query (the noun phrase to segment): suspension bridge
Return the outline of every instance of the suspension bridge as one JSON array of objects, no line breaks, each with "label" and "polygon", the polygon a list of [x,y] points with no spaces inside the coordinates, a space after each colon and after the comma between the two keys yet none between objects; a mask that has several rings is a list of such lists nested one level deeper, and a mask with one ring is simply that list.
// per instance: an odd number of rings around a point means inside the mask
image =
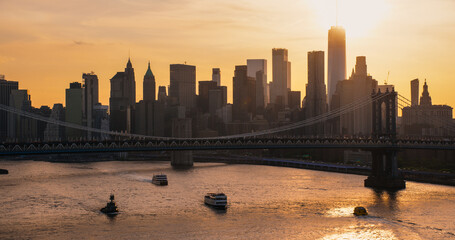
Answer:
[{"label": "suspension bridge", "polygon": [[[451,150],[455,150],[455,144],[454,139],[424,139],[396,138],[396,116],[397,108],[403,108],[410,105],[410,101],[392,90],[384,93],[379,92],[356,100],[339,108],[309,119],[270,129],[254,132],[225,136],[205,138],[180,138],[149,136],[120,132],[116,132],[92,128],[45,117],[8,106],[0,105],[0,110],[13,114],[60,126],[77,129],[89,132],[99,133],[111,136],[111,140],[98,141],[94,140],[55,142],[6,142],[0,144],[0,156],[46,154],[92,153],[113,152],[177,151],[188,150],[223,150],[246,149],[290,149],[294,148],[307,149],[360,149],[372,152],[373,160],[371,176],[365,182],[365,186],[393,188],[404,188],[405,184],[398,171],[396,157],[396,152],[405,149]],[[371,136],[362,137],[350,136],[341,136],[337,137],[327,136],[299,136],[295,134],[296,130],[326,122],[332,119],[348,114],[365,107],[372,107],[373,117],[373,131]],[[442,123],[451,131],[455,132],[454,124]]]}]

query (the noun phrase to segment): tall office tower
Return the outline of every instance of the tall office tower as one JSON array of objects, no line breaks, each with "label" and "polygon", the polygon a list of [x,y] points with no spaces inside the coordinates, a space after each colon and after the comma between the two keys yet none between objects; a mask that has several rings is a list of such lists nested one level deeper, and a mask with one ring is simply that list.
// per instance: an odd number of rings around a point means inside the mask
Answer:
[{"label": "tall office tower", "polygon": [[156,99],[155,95],[156,93],[156,85],[155,78],[151,70],[150,65],[150,61],[148,64],[148,68],[144,76],[143,85],[143,100],[146,101],[155,101]]},{"label": "tall office tower", "polygon": [[265,108],[267,104],[266,100],[267,92],[266,94],[267,89],[266,84],[267,86],[267,60],[265,59],[248,59],[247,62],[247,73],[248,77],[251,77],[255,79],[256,83],[256,108],[261,109]]},{"label": "tall office tower", "polygon": [[[12,90],[18,90],[18,82],[5,80],[5,79],[4,75],[0,75],[0,104],[4,105],[9,106],[10,96]],[[5,111],[0,111],[0,142],[6,140],[6,139],[8,135],[8,113]]]},{"label": "tall office tower", "polygon": [[[44,140],[48,142],[51,141],[64,141],[65,139],[65,127],[56,124],[48,123],[47,122],[46,127],[44,133]],[[61,121],[65,121],[65,109],[61,103],[57,103],[53,106],[50,118],[53,119]]]},{"label": "tall office tower", "polygon": [[288,94],[289,108],[292,109],[300,109],[301,105],[301,92],[299,91],[289,91]]},{"label": "tall office tower", "polygon": [[170,64],[170,78],[169,97],[175,98],[179,106],[185,106],[187,111],[188,111],[195,107],[196,99],[196,67],[194,66],[182,64]]},{"label": "tall office tower", "polygon": [[[358,56],[356,59],[356,66],[348,80],[344,80],[339,83],[332,100],[332,109],[342,108],[355,102],[359,105],[358,101],[370,97],[373,91],[378,91],[378,82],[369,75],[367,73],[366,57],[362,56]],[[346,135],[369,135],[372,131],[372,103],[366,103],[366,105],[345,113],[340,116],[340,120],[339,129],[334,130],[334,133]]]},{"label": "tall office tower", "polygon": [[110,79],[111,85],[110,104],[110,130],[115,131],[131,132],[131,123],[132,111],[134,108],[136,97],[134,69],[132,66],[130,59],[128,59],[127,67],[126,67],[124,72],[117,72],[115,76]]},{"label": "tall office tower", "polygon": [[[37,122],[36,120],[10,113],[8,113],[8,138],[14,140],[21,142],[22,141],[29,141],[37,137]],[[33,110],[30,97],[28,90],[12,89],[10,95],[9,106],[20,110],[28,112],[32,112]]]},{"label": "tall office tower", "polygon": [[[66,90],[66,94],[65,101],[66,99],[65,122],[71,123],[83,126],[83,106],[82,102],[83,96],[83,91],[81,83],[77,82],[72,82],[74,83],[70,83],[70,88]],[[82,131],[77,129],[70,128],[66,128],[66,137],[70,140],[79,139],[82,135]]]},{"label": "tall office tower", "polygon": [[[99,90],[98,77],[93,73],[83,73],[82,78],[84,79],[83,96],[82,101],[83,107],[82,112],[83,110],[83,120],[84,124],[88,127],[93,127],[94,123],[93,124],[94,117],[93,119],[94,111],[94,106],[99,103]],[[92,137],[92,133],[88,131],[87,136],[89,139]]]},{"label": "tall office tower", "polygon": [[209,91],[212,90],[217,89],[217,83],[214,81],[200,81],[198,82],[199,86],[198,106],[198,108],[204,113],[210,112],[209,111]]},{"label": "tall office tower", "polygon": [[167,94],[166,91],[166,87],[164,86],[159,86],[158,93],[158,101],[162,103],[165,103],[166,101]]},{"label": "tall office tower", "polygon": [[255,79],[247,76],[247,65],[241,65],[237,67],[236,65],[233,80],[233,101],[232,114],[233,120],[247,121],[251,119],[251,115],[255,114],[256,107],[255,105],[256,101],[256,97],[255,95],[256,91],[255,84]]},{"label": "tall office tower", "polygon": [[291,88],[291,65],[288,59],[288,49],[273,48],[272,51],[272,60],[273,80],[272,85],[270,91],[271,91],[270,96],[271,97],[270,102],[273,103],[284,106],[288,106],[288,92]]},{"label": "tall office tower", "polygon": [[324,68],[324,51],[313,51],[308,53],[308,82],[306,86],[305,109],[305,116],[307,119],[310,118],[315,117],[326,112],[327,110],[327,105],[326,86],[324,82],[325,77]]},{"label": "tall office tower", "polygon": [[221,85],[220,78],[221,78],[220,73],[220,68],[213,68],[212,71],[212,81],[216,82],[217,84],[217,86],[220,86]]},{"label": "tall office tower", "polygon": [[338,26],[332,26],[328,33],[328,103],[330,107],[331,105],[332,97],[336,90],[337,83],[346,79],[346,42],[345,31],[342,27]]},{"label": "tall office tower", "polygon": [[428,86],[425,79],[425,81],[423,87],[422,97],[421,95],[420,100],[420,105],[423,106],[430,106],[432,105],[432,101],[430,95],[429,96]]},{"label": "tall office tower", "polygon": [[419,105],[419,79],[415,79],[410,82],[411,86],[411,104],[412,106],[416,106]]}]

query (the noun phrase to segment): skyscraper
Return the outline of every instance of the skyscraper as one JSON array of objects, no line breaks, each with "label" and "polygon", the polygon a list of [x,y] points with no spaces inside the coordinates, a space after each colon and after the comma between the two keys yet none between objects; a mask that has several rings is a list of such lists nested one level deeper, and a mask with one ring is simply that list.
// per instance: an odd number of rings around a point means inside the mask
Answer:
[{"label": "skyscraper", "polygon": [[111,84],[110,107],[110,129],[114,131],[122,131],[131,132],[131,123],[132,111],[134,108],[136,97],[134,69],[129,58],[124,72],[117,72],[115,76],[110,79]]},{"label": "skyscraper", "polygon": [[159,86],[158,93],[158,101],[162,103],[165,103],[166,101],[167,95],[166,91],[166,87],[164,86]]},{"label": "skyscraper", "polygon": [[308,82],[306,86],[305,107],[305,117],[308,119],[317,116],[326,112],[327,110],[327,106],[326,87],[324,81],[324,51],[314,51],[312,52],[308,52]]},{"label": "skyscraper", "polygon": [[265,59],[248,59],[247,62],[247,76],[255,79],[256,89],[256,108],[261,109],[265,108],[267,104],[266,100],[267,92],[266,94],[267,86],[266,88],[267,82],[267,60]]},{"label": "skyscraper", "polygon": [[[83,125],[83,106],[82,101],[83,95],[83,91],[81,83],[77,82],[72,82],[74,83],[70,83],[70,88],[66,90],[66,98],[65,102],[66,107],[65,114],[65,121],[71,123],[79,125]],[[82,131],[77,129],[70,128],[66,128],[66,136],[69,140],[78,138],[82,137]]]},{"label": "skyscraper", "polygon": [[212,71],[212,81],[216,82],[217,84],[217,86],[220,86],[221,85],[220,78],[221,77],[220,74],[220,69],[218,68],[213,68]]},{"label": "skyscraper", "polygon": [[188,111],[195,107],[196,97],[196,67],[194,66],[182,64],[170,64],[170,80],[169,97],[175,98],[179,106],[185,106],[187,111]]},{"label": "skyscraper", "polygon": [[[353,70],[351,75],[348,80],[344,80],[339,83],[332,100],[332,108],[331,110],[344,107],[354,102],[371,96],[373,91],[378,91],[378,82],[369,75],[367,73],[366,56],[358,56],[356,59],[355,71]],[[340,123],[337,129],[332,132],[334,133],[352,135],[369,135],[372,131],[372,103],[366,103],[365,105],[347,113],[343,113],[340,117]]]},{"label": "skyscraper", "polygon": [[273,80],[272,85],[270,91],[271,91],[270,98],[271,96],[270,102],[280,105],[284,106],[288,106],[288,92],[291,88],[291,65],[288,59],[288,50],[283,48],[284,49],[278,48],[274,48],[272,51],[272,60]]},{"label": "skyscraper", "polygon": [[332,97],[335,92],[336,88],[338,82],[346,79],[346,42],[345,31],[342,27],[338,26],[332,26],[328,33],[328,102],[329,106],[331,105]]},{"label": "skyscraper", "polygon": [[[84,79],[83,96],[82,101],[83,109],[82,107],[84,125],[88,127],[93,127],[94,106],[99,103],[99,90],[98,77],[93,73],[83,73],[82,78]],[[92,138],[92,133],[88,131],[88,138]]]},{"label": "skyscraper", "polygon": [[419,79],[415,79],[411,81],[411,104],[412,106],[416,106],[419,105]]},{"label": "skyscraper", "polygon": [[155,101],[156,97],[155,98],[156,92],[156,85],[155,78],[151,70],[150,65],[150,61],[148,64],[148,68],[144,76],[143,83],[143,100],[146,101]]},{"label": "skyscraper", "polygon": [[[209,112],[209,91],[212,90],[217,89],[217,83],[214,81],[200,81],[198,82],[199,86],[198,106],[198,108],[200,108],[201,109],[203,113],[205,113]],[[221,102],[221,98],[220,96],[220,100]]]},{"label": "skyscraper", "polygon": [[[5,80],[4,75],[0,75],[0,104],[4,105],[9,106],[10,99],[10,95],[12,90],[17,90],[18,88],[18,82]],[[0,141],[6,140],[8,131],[8,113],[5,111],[0,111]]]},{"label": "skyscraper", "polygon": [[255,107],[256,99],[255,95],[256,91],[255,84],[255,79],[247,76],[247,65],[240,65],[235,67],[235,70],[233,80],[233,99],[232,116],[234,120],[246,121],[250,119],[250,114],[255,115],[256,105]]}]

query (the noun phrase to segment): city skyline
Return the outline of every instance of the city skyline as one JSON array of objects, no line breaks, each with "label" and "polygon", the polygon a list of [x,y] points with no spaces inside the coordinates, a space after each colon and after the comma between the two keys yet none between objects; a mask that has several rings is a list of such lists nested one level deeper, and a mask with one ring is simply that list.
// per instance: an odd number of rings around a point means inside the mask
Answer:
[{"label": "city skyline", "polygon": [[[71,14],[65,16],[54,11],[67,9],[63,4],[57,4],[48,10],[42,10],[48,5],[44,3],[24,4],[25,0],[17,3],[0,3],[6,13],[0,18],[16,28],[5,26],[0,27],[5,37],[0,42],[0,74],[6,75],[6,80],[19,81],[21,89],[28,89],[34,106],[46,105],[51,106],[55,103],[64,103],[66,89],[70,82],[81,81],[81,73],[93,71],[98,75],[100,87],[100,102],[107,105],[109,97],[109,80],[118,70],[123,68],[129,51],[138,80],[146,72],[148,60],[155,75],[157,86],[169,86],[169,64],[185,63],[196,66],[196,82],[210,80],[213,68],[221,68],[221,84],[228,87],[228,101],[232,102],[232,79],[236,65],[244,64],[245,59],[265,59],[269,62],[268,75],[272,76],[270,48],[285,48],[289,50],[289,60],[292,64],[292,91],[301,91],[305,97],[306,72],[307,68],[306,55],[308,51],[323,50],[327,58],[327,22],[336,25],[333,8],[335,4],[326,5],[335,1],[323,1],[319,5],[313,1],[288,1],[278,7],[275,3],[221,4],[213,10],[225,11],[227,19],[217,19],[207,6],[202,6],[201,1],[190,1],[162,3],[154,3],[161,13],[150,16],[152,6],[141,2],[123,3],[111,7],[108,12],[115,13],[126,4],[130,8],[114,22],[105,11],[93,18],[79,21]],[[416,4],[411,9],[404,3],[394,3],[382,0],[386,16],[366,23],[372,24],[362,36],[362,27],[351,24],[346,20],[343,24],[343,3],[340,1],[339,24],[346,29],[347,73],[353,68],[356,56],[368,56],[370,72],[382,84],[390,71],[389,83],[394,85],[403,96],[410,96],[409,81],[416,78],[427,79],[430,85],[434,103],[455,105],[455,99],[451,98],[449,84],[452,74],[450,57],[455,50],[449,45],[455,37],[441,24],[454,23],[455,19],[449,15],[455,4],[447,1],[430,1]],[[177,22],[171,21],[161,33],[147,41],[136,36],[149,37],[156,32],[157,24],[138,26],[131,24],[139,19],[155,19],[161,20],[178,13],[180,17]],[[247,21],[250,14],[253,19],[275,19],[276,23],[253,30],[258,21]],[[100,28],[109,31],[125,30],[130,34],[126,37],[111,33],[102,38],[94,31]],[[405,19],[416,15],[425,9],[438,10],[438,16],[429,15],[424,19]],[[201,17],[190,28],[181,22],[191,19],[191,11],[201,13]],[[207,35],[228,34],[233,36],[217,43],[215,37],[204,39]],[[142,82],[136,81],[137,92],[136,101],[142,100]],[[351,13],[362,17],[365,5],[359,4],[358,9],[351,9]],[[11,13],[29,13],[20,20]],[[326,17],[321,17],[321,8],[328,7]],[[44,83],[52,94],[39,90]],[[274,14],[265,10],[276,6],[278,13]],[[92,3],[95,12],[103,1]],[[67,20],[53,26],[50,20]],[[299,11],[307,13],[305,17],[295,16]],[[177,36],[188,41],[175,41]],[[290,16],[282,17],[283,12],[288,12]],[[58,32],[64,27],[69,27],[64,32]],[[276,24],[287,26],[280,29]],[[352,5],[355,1],[345,1]],[[225,26],[221,31],[217,26]]]}]

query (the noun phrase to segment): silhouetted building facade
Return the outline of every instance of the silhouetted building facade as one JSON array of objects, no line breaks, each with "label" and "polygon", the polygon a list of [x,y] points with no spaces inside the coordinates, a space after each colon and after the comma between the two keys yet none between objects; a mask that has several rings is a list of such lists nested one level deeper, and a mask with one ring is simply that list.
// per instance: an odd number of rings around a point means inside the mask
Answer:
[{"label": "silhouetted building facade", "polygon": [[419,105],[419,79],[415,79],[410,82],[411,86],[411,102],[412,106],[416,106]]},{"label": "silhouetted building facade", "polygon": [[[78,82],[70,83],[70,88],[66,89],[65,98],[65,104],[66,108],[65,113],[65,122],[72,123],[81,126],[83,125],[83,93],[82,84]],[[66,137],[70,140],[80,139],[83,135],[83,132],[81,130],[67,127],[66,130]]]},{"label": "silhouetted building facade", "polygon": [[194,66],[182,64],[170,64],[170,80],[169,97],[176,99],[177,105],[181,106],[185,106],[187,111],[189,111],[195,107],[196,103],[196,67]]},{"label": "silhouetted building facade", "polygon": [[248,77],[251,77],[255,79],[256,91],[256,108],[262,112],[262,111],[267,105],[267,98],[266,100],[267,92],[266,94],[267,89],[266,84],[267,86],[267,60],[265,59],[248,59],[247,62],[247,73]]},{"label": "silhouetted building facade", "polygon": [[[51,141],[62,141],[66,140],[65,135],[65,127],[56,124],[48,123],[47,122],[46,127],[44,133],[44,141],[48,142]],[[61,103],[55,103],[53,107],[50,116],[51,119],[54,119],[60,121],[65,122],[65,109]]]},{"label": "silhouetted building facade", "polygon": [[235,67],[235,70],[233,80],[233,101],[232,116],[233,120],[246,121],[251,120],[251,117],[254,116],[256,108],[255,104],[256,102],[256,98],[255,94],[256,90],[255,83],[255,79],[247,76],[247,65],[240,65]]},{"label": "silhouetted building facade", "polygon": [[335,92],[337,87],[337,83],[346,79],[346,37],[344,28],[337,26],[332,26],[328,33],[328,92],[327,90],[328,98],[328,102],[330,106],[330,109],[332,109],[331,105],[332,97]]},{"label": "silhouetted building facade", "polygon": [[212,71],[212,81],[216,82],[217,86],[221,86],[221,81],[220,68],[213,68]]},{"label": "silhouetted building facade", "polygon": [[146,101],[154,101],[157,99],[155,98],[156,92],[156,84],[155,77],[150,67],[150,61],[148,64],[148,68],[144,76],[143,81],[143,100]]},{"label": "silhouetted building facade", "polygon": [[270,102],[276,104],[280,106],[288,106],[288,92],[291,88],[291,64],[288,60],[288,49],[273,48],[272,51],[272,70],[273,76],[272,83],[270,89]]},{"label": "silhouetted building facade", "polygon": [[[432,105],[432,101],[428,90],[428,86],[425,80],[422,94],[419,105],[412,105],[409,107],[404,107],[402,111],[402,132],[400,133],[406,136],[414,136],[418,137],[423,136],[433,137],[454,136],[455,134],[452,127],[453,115],[453,111],[452,107],[445,105]],[[413,87],[411,83],[411,88]]]},{"label": "silhouetted building facade", "polygon": [[114,77],[110,79],[111,84],[110,105],[110,128],[112,131],[127,132],[131,132],[132,116],[136,99],[135,80],[134,69],[129,58],[128,62],[124,72],[118,72]]},{"label": "silhouetted building facade", "polygon": [[308,52],[308,82],[306,86],[305,107],[304,105],[305,117],[308,119],[322,114],[327,112],[327,104],[326,87],[324,81],[325,76],[324,69],[324,51],[314,51],[312,52]]},{"label": "silhouetted building facade", "polygon": [[[85,73],[81,76],[84,80],[83,93],[82,101],[83,106],[82,110],[83,114],[83,125],[92,128],[94,127],[94,106],[99,103],[99,88],[98,77],[93,73]],[[88,140],[92,137],[92,132],[87,132]]]},{"label": "silhouetted building facade", "polygon": [[[11,105],[10,104],[10,95],[12,90],[18,90],[18,82],[5,80],[4,75],[0,75],[0,104],[7,106]],[[9,126],[8,123],[8,113],[5,111],[1,111],[0,109],[0,142],[6,140],[8,135],[8,130]]]},{"label": "silhouetted building facade", "polygon": [[289,91],[288,94],[289,108],[292,109],[300,109],[301,107],[301,92],[299,91]]},{"label": "silhouetted building facade", "polygon": [[209,111],[209,91],[212,90],[217,89],[218,87],[216,82],[214,81],[199,81],[199,87],[198,92],[199,90],[198,101],[198,106],[200,110],[204,113],[210,112]]},{"label": "silhouetted building facade", "polygon": [[[16,142],[26,142],[35,141],[37,137],[37,121],[33,119],[21,116],[16,114],[8,113],[8,138]],[[29,112],[33,112],[30,96],[28,93],[28,90],[16,89],[12,89],[10,95],[9,106],[19,110]]]},{"label": "silhouetted building facade", "polygon": [[[362,56],[358,56],[356,59],[355,71],[353,70],[349,79],[338,82],[336,91],[332,99],[333,104],[331,110],[344,107],[354,102],[364,99],[364,101],[368,101],[373,91],[377,92],[378,86],[378,82],[369,75],[367,73],[366,57]],[[372,131],[372,104],[371,102],[354,110],[341,114],[339,120],[339,128],[332,132],[332,134],[353,135],[371,135]]]},{"label": "silhouetted building facade", "polygon": [[158,93],[158,102],[165,103],[166,101],[167,96],[166,87],[164,86],[159,86]]}]

